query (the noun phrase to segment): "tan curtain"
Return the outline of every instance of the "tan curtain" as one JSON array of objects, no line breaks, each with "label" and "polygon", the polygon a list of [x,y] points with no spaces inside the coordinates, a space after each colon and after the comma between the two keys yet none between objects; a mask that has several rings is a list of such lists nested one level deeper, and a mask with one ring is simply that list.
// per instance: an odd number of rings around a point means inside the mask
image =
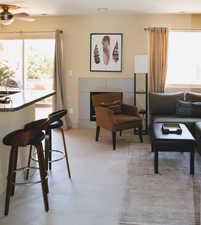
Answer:
[{"label": "tan curtain", "polygon": [[[53,105],[54,111],[60,110],[63,109],[67,109],[67,100],[65,92],[64,72],[63,64],[64,66],[63,57],[63,32],[59,30],[56,30],[55,35],[55,49],[54,68],[54,90],[56,90],[56,93],[54,97]],[[68,117],[66,116],[63,121],[64,121],[64,126],[65,128],[69,128]]]},{"label": "tan curtain", "polygon": [[164,92],[166,78],[167,68],[167,58],[168,38],[168,28],[157,28],[153,27],[155,28],[150,28],[148,29],[149,33],[149,71],[150,87],[150,91],[153,92]]}]

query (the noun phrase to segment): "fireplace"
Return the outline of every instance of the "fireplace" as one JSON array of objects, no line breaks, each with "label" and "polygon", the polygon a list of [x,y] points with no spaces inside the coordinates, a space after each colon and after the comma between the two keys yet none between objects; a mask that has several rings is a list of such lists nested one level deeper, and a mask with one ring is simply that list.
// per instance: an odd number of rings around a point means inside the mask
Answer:
[{"label": "fireplace", "polygon": [[99,94],[112,93],[123,93],[121,92],[90,92],[90,121],[96,121],[96,116],[94,107],[92,103],[92,96],[95,95]]},{"label": "fireplace", "polygon": [[95,128],[96,124],[93,122],[96,120],[95,113],[94,109],[91,107],[92,103],[90,95],[91,95],[90,92],[93,92],[97,94],[99,93],[103,93],[120,92],[123,94],[123,99],[125,104],[133,104],[133,96],[134,82],[133,77],[128,78],[128,77],[113,78],[109,77],[104,77],[100,78],[94,77],[82,77],[80,78],[79,79],[79,119],[78,123],[73,124],[73,127],[88,128]]}]

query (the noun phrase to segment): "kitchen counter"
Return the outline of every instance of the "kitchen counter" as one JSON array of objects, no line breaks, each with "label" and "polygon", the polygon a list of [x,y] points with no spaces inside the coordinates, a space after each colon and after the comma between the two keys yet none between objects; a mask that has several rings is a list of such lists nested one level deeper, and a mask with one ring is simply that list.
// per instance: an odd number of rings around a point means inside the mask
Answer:
[{"label": "kitchen counter", "polygon": [[[2,140],[7,134],[15,130],[22,129],[25,124],[35,120],[35,103],[42,100],[55,94],[55,91],[22,91],[17,93],[13,91],[5,92],[0,91],[0,99],[4,97],[1,96],[6,96],[10,98],[11,102],[7,104],[0,104],[0,194],[4,192],[6,187],[6,179],[8,171],[8,165],[9,159],[10,147],[3,144]],[[19,151],[18,164],[18,168],[27,165],[28,147],[20,147]]]},{"label": "kitchen counter", "polygon": [[[47,91],[30,91],[26,90],[24,91],[17,92],[15,91],[9,91],[7,95],[5,91],[1,92],[0,90],[0,96],[5,96],[9,97],[11,101],[9,102],[11,103],[5,103],[1,104],[0,102],[0,112],[13,112],[24,108],[37,102],[42,100],[55,94],[55,91],[51,90]],[[0,98],[1,100],[1,97]]]}]

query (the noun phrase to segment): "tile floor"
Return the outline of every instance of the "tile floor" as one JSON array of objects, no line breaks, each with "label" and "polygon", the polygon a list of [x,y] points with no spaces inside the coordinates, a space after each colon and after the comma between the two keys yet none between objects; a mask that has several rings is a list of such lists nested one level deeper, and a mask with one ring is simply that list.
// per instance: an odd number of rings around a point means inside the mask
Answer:
[{"label": "tile floor", "polygon": [[[66,139],[68,146],[70,163],[72,175],[72,181],[68,177],[64,160],[53,164],[53,170],[49,176],[49,201],[50,209],[47,214],[44,210],[41,188],[40,184],[28,186],[21,186],[16,188],[15,196],[11,199],[9,216],[4,217],[3,214],[4,201],[1,202],[0,213],[0,225],[62,225],[66,224],[73,225],[117,225],[119,218],[122,205],[122,199],[125,188],[127,176],[127,163],[129,151],[134,146],[139,143],[138,137],[130,136],[130,133],[123,133],[123,136],[118,138],[117,150],[113,152],[110,134],[106,131],[102,132],[100,138],[100,142],[96,143],[94,139],[95,133],[95,129],[72,129],[66,132]],[[60,140],[58,134],[55,134],[56,146],[60,145]]]}]

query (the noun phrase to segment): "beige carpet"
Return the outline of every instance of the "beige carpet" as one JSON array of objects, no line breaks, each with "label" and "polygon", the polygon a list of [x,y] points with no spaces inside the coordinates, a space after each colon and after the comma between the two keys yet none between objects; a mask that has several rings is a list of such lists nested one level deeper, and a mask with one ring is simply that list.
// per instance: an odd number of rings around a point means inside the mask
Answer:
[{"label": "beige carpet", "polygon": [[196,225],[200,225],[200,180],[201,172],[199,164],[201,164],[201,158],[198,154],[196,155],[195,176],[193,177],[189,175],[189,153],[159,153],[159,175],[155,175],[153,169],[153,159],[154,155],[150,151],[150,144],[142,144],[131,150],[129,155],[128,166],[128,175],[127,182],[120,221],[119,223],[123,225]]}]

